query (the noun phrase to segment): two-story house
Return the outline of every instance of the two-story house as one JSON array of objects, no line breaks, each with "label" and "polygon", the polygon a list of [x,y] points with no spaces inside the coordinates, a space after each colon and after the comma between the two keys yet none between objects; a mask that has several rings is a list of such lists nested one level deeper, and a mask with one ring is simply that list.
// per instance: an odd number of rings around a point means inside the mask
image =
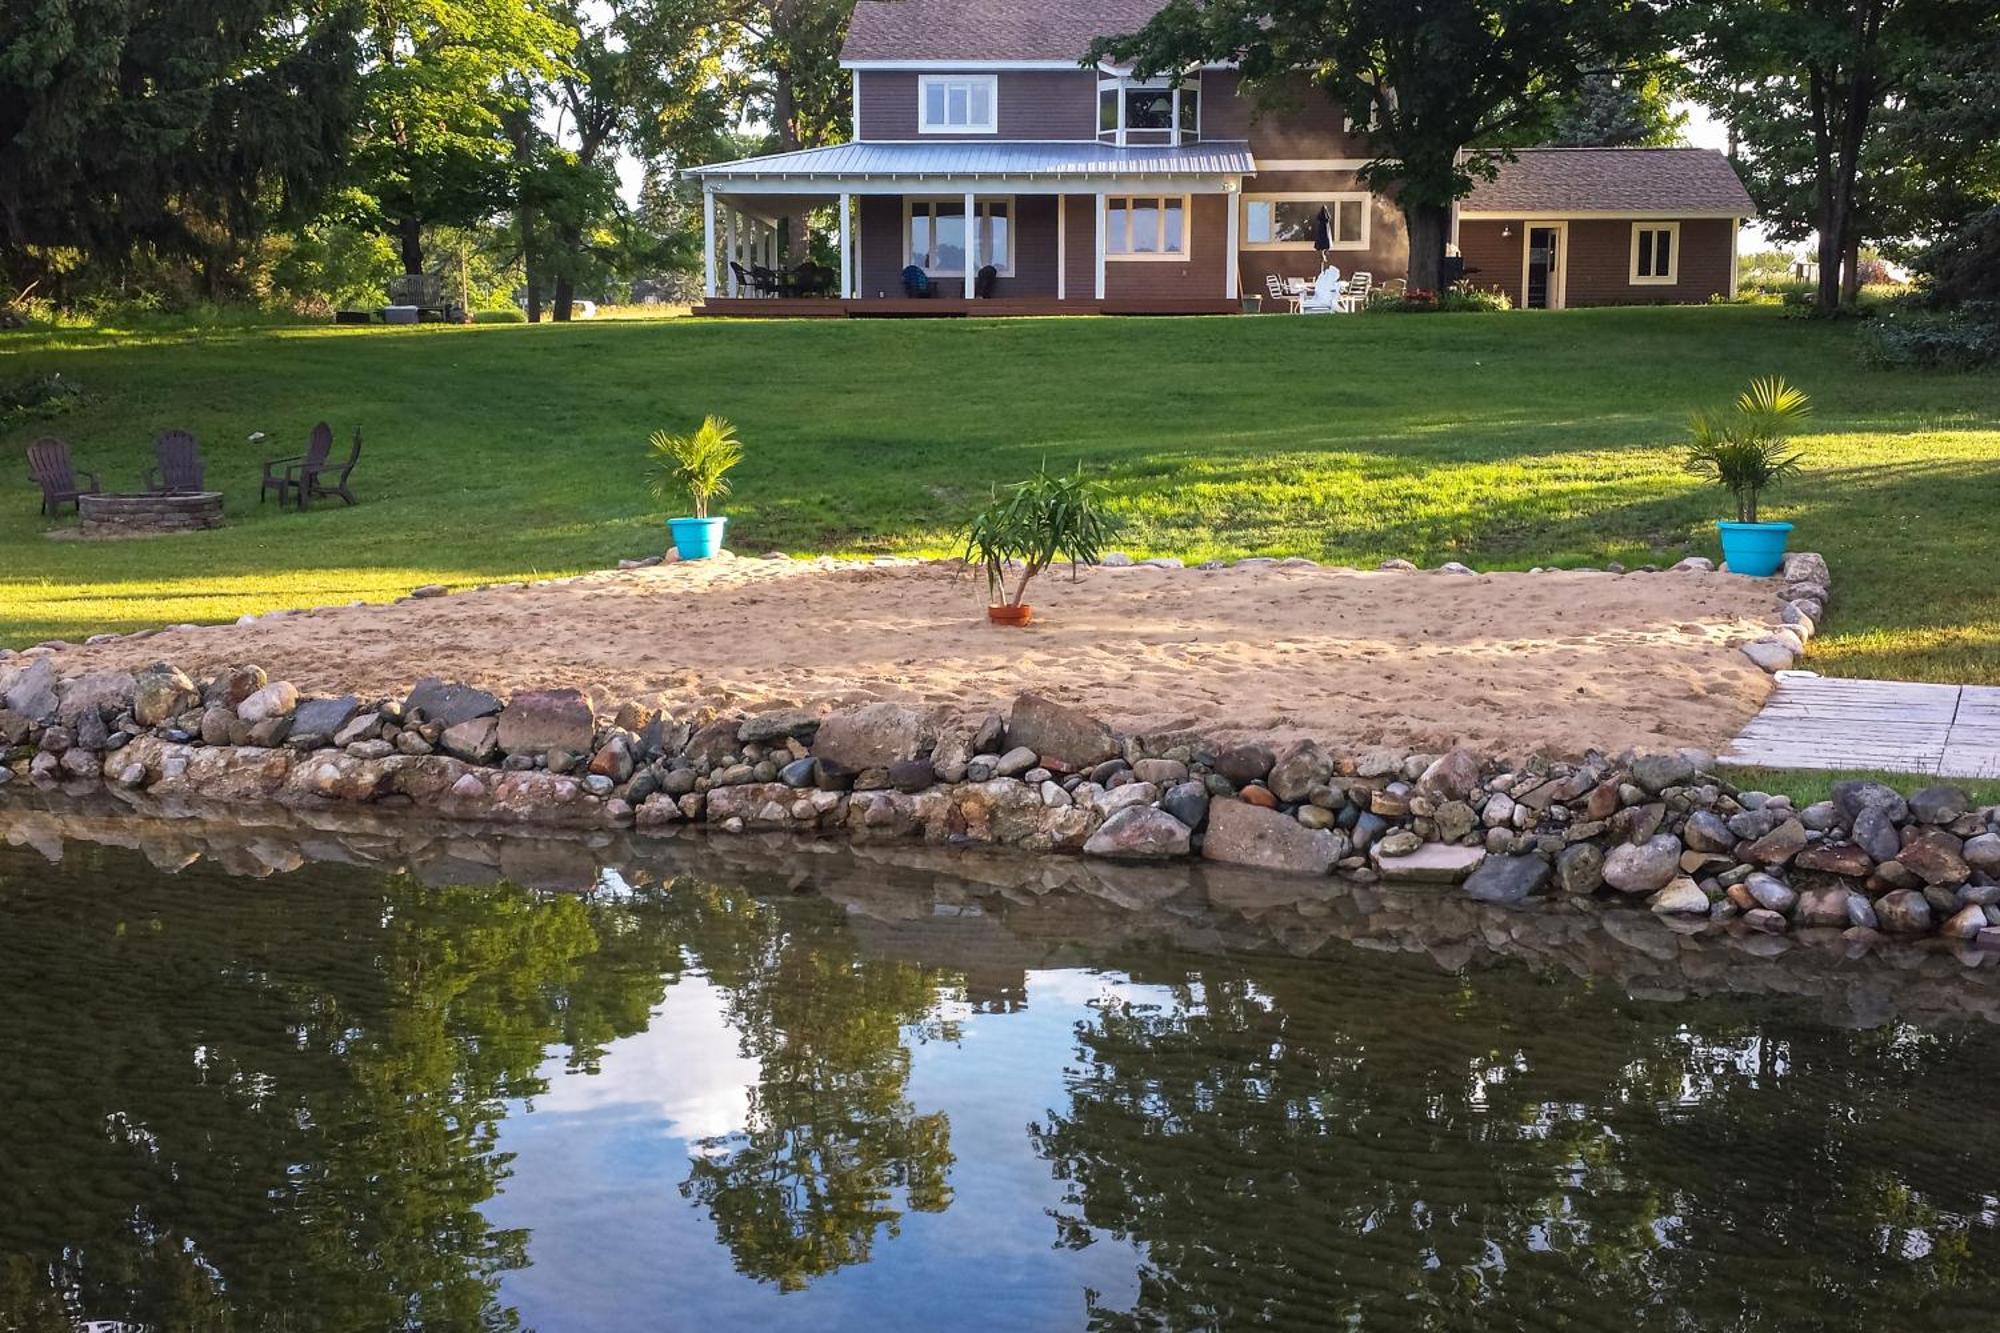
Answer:
[{"label": "two-story house", "polygon": [[[1312,88],[1264,110],[1240,91],[1238,71],[1222,63],[1187,71],[1177,83],[1081,60],[1095,38],[1136,30],[1162,6],[1160,0],[858,0],[841,58],[853,80],[854,134],[850,143],[693,168],[704,189],[707,310],[714,313],[962,313],[977,295],[992,300],[982,313],[1100,310],[1109,313],[1233,312],[1241,295],[1264,292],[1267,274],[1313,278],[1326,262],[1385,281],[1407,270],[1406,228],[1393,199],[1365,188],[1357,174],[1371,154],[1358,127]],[[1715,236],[1672,213],[1681,171],[1648,196],[1641,149],[1596,156],[1594,175],[1633,176],[1637,186],[1620,196],[1648,219],[1676,224],[1669,260],[1646,240],[1646,276],[1721,273],[1721,267],[1679,253],[1702,239],[1733,255],[1736,221],[1752,212],[1740,184],[1719,154],[1696,153],[1713,188],[1702,201]],[[1571,238],[1562,206],[1524,187],[1505,197],[1518,213],[1466,215],[1501,223],[1479,241],[1495,281],[1537,304],[1562,305]],[[758,266],[774,269],[782,219],[832,206],[837,224],[837,302],[753,302],[748,279]],[[1633,300],[1702,299],[1709,291],[1651,281],[1631,287]],[[922,306],[905,300],[904,273],[914,266],[925,274],[933,294]],[[1330,223],[1324,259],[1314,231],[1322,208]],[[1716,167],[1735,194],[1720,205]]]}]

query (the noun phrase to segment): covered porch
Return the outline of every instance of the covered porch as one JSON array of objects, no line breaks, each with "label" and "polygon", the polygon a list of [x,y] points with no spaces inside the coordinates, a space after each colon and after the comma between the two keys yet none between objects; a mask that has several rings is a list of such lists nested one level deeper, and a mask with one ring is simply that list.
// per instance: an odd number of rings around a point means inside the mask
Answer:
[{"label": "covered porch", "polygon": [[[699,314],[763,317],[925,316],[1230,312],[1239,308],[1237,196],[1253,162],[1240,143],[1135,150],[1093,144],[948,143],[847,144],[701,168],[704,217],[704,299]],[[779,251],[784,219],[830,211],[833,261],[782,263]]]}]

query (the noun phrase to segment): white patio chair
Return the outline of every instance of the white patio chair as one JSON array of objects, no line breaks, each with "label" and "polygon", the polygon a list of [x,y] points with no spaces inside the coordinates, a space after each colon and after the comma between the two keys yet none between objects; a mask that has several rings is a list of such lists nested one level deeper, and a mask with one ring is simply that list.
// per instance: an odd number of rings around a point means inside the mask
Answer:
[{"label": "white patio chair", "polygon": [[1365,307],[1369,301],[1373,284],[1372,272],[1361,271],[1355,273],[1347,283],[1344,298],[1350,310],[1357,311]]},{"label": "white patio chair", "polygon": [[1343,284],[1337,267],[1329,267],[1322,272],[1309,293],[1301,302],[1299,309],[1301,314],[1341,313],[1349,311],[1342,297]]},{"label": "white patio chair", "polygon": [[1266,275],[1266,286],[1271,298],[1276,306],[1289,311],[1295,308],[1299,297],[1290,291],[1285,279],[1275,273]]}]

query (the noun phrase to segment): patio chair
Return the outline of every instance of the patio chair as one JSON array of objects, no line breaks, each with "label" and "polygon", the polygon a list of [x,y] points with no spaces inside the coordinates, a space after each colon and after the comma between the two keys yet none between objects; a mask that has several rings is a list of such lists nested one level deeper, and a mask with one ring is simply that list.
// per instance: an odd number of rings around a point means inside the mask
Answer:
[{"label": "patio chair", "polygon": [[931,296],[932,292],[932,285],[928,276],[920,266],[912,264],[901,271],[900,279],[906,297],[914,299]]},{"label": "patio chair", "polygon": [[758,294],[758,288],[755,280],[751,273],[747,271],[741,263],[731,260],[728,266],[735,278],[739,291],[754,294]]},{"label": "patio chair", "polygon": [[752,264],[750,271],[750,280],[755,294],[765,296],[783,296],[783,279],[779,273],[767,267]]},{"label": "patio chair", "polygon": [[1346,287],[1345,297],[1351,310],[1359,310],[1368,304],[1373,284],[1372,272],[1360,271],[1353,274]]},{"label": "patio chair", "polygon": [[1349,311],[1342,296],[1343,285],[1338,268],[1329,266],[1321,273],[1310,291],[1301,302],[1299,309],[1301,314],[1340,313]]},{"label": "patio chair", "polygon": [[263,466],[259,503],[263,503],[266,493],[276,490],[281,507],[289,495],[298,490],[298,475],[302,469],[321,469],[325,467],[332,446],[333,434],[329,424],[323,421],[311,429],[306,452],[302,455],[266,461]]},{"label": "patio chair", "polygon": [[70,504],[80,509],[79,497],[101,493],[99,478],[95,473],[86,471],[79,475],[88,479],[88,486],[80,485],[69,447],[65,440],[53,436],[36,439],[28,446],[27,457],[30,478],[37,483],[42,492],[41,513],[46,516],[53,515],[62,504]]},{"label": "patio chair", "polygon": [[1267,273],[1265,277],[1265,284],[1270,297],[1276,306],[1287,311],[1295,311],[1300,297],[1291,290],[1286,279],[1279,274]]},{"label": "patio chair", "polygon": [[152,494],[179,494],[203,491],[204,467],[196,438],[189,431],[171,430],[159,434],[154,443],[156,465],[145,472],[145,488]]},{"label": "patio chair", "polygon": [[1407,293],[1407,280],[1403,278],[1395,278],[1385,282],[1376,290],[1375,294],[1378,298],[1386,300],[1403,300]]},{"label": "patio chair", "polygon": [[304,510],[313,498],[338,495],[349,507],[358,503],[348,484],[362,451],[362,435],[360,429],[355,429],[349,456],[341,463],[326,462],[315,468],[300,467],[298,473],[299,509]]}]

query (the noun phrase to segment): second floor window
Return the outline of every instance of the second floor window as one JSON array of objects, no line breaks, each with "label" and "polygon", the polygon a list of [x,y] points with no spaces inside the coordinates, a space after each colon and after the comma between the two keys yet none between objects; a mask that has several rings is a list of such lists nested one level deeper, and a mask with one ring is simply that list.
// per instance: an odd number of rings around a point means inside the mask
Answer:
[{"label": "second floor window", "polygon": [[1124,146],[1169,145],[1198,142],[1200,135],[1200,92],[1198,82],[1189,81],[1176,89],[1166,80],[1133,80],[1106,74],[1099,82],[1099,140]]},{"label": "second floor window", "polygon": [[919,130],[924,133],[997,133],[997,78],[990,75],[940,75],[921,77],[919,89]]}]

